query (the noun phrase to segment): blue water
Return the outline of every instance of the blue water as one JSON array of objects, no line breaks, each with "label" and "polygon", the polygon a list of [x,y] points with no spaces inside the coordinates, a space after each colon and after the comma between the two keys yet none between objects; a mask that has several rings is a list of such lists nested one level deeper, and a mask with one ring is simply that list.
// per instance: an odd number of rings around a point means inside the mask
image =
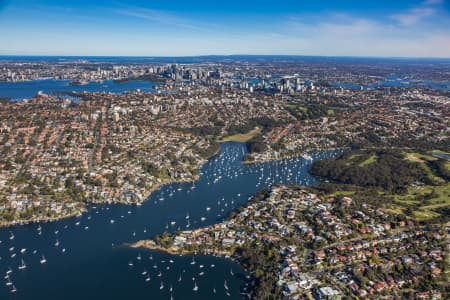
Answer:
[{"label": "blue water", "polygon": [[156,84],[152,82],[140,80],[129,81],[121,83],[117,83],[111,80],[103,81],[102,83],[98,82],[91,82],[85,85],[70,85],[71,81],[69,80],[63,80],[45,79],[43,80],[38,80],[22,82],[0,82],[0,97],[6,97],[15,100],[20,100],[33,97],[40,91],[48,94],[52,94],[56,91],[69,92],[73,91],[78,92],[88,91],[89,92],[99,92],[101,91],[117,93],[122,93],[126,91],[139,89],[143,91],[154,91],[154,87]]},{"label": "blue water", "polygon": [[400,76],[395,74],[391,74],[384,80],[374,83],[366,85],[359,85],[354,83],[338,82],[331,82],[330,85],[336,87],[340,87],[350,89],[361,89],[361,87],[365,90],[370,89],[374,89],[382,87],[395,87],[404,88],[425,87],[441,91],[450,91],[450,81],[437,82],[433,81],[425,80],[411,80],[408,78],[403,78]]},{"label": "blue water", "polygon": [[[186,229],[187,221],[186,216],[189,212],[190,229],[221,222],[231,211],[247,202],[248,198],[264,187],[279,183],[293,183],[305,185],[314,184],[318,181],[307,173],[312,163],[301,158],[250,165],[240,163],[247,150],[244,144],[236,143],[222,144],[220,154],[202,166],[200,179],[194,183],[171,184],[163,187],[153,194],[142,206],[102,205],[90,208],[88,212],[77,218],[42,224],[42,236],[37,233],[38,224],[0,229],[0,283],[0,299],[43,300],[78,299],[170,299],[169,289],[172,284],[174,299],[200,300],[241,299],[240,293],[245,287],[245,274],[238,264],[227,259],[208,256],[197,256],[195,265],[191,265],[192,257],[171,256],[160,252],[130,249],[121,245],[126,243],[149,238],[167,229],[172,232],[178,229]],[[11,280],[17,289],[16,293],[10,293],[11,286],[6,286],[4,277],[8,268],[12,269]],[[337,152],[311,152],[314,160],[332,156]],[[224,279],[228,284],[232,297],[225,296]],[[23,258],[28,268],[24,270],[17,269]],[[199,292],[192,291],[194,276],[199,287]],[[144,269],[150,273],[151,282],[145,282]],[[45,265],[39,263],[43,253],[48,261]],[[134,263],[133,267],[128,266],[129,261]],[[19,252],[23,248],[27,249],[25,253]],[[140,252],[142,260],[136,259]],[[172,221],[176,222],[175,226],[169,225]],[[55,246],[57,238],[61,244]],[[198,275],[201,271],[205,272],[204,276]],[[161,281],[165,289],[160,290]],[[203,223],[200,217],[207,217]],[[181,273],[182,281],[177,282]],[[215,286],[217,294],[212,293]],[[111,225],[111,218],[116,221]],[[208,213],[206,207],[212,208]],[[234,276],[230,275],[233,268]],[[10,239],[12,233],[15,239]],[[156,276],[160,271],[162,276]]]}]

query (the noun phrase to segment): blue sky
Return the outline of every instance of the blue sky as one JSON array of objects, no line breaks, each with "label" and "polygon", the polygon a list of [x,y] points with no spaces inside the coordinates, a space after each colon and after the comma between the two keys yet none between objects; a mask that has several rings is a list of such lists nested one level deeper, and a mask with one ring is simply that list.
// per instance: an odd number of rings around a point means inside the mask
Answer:
[{"label": "blue sky", "polygon": [[73,0],[0,0],[0,55],[99,55],[142,56],[169,56],[227,54],[278,54],[301,55],[354,56],[433,57],[450,57],[450,0],[361,0],[357,1],[343,0],[296,0],[262,1],[226,0],[191,1],[171,0],[135,1]]}]

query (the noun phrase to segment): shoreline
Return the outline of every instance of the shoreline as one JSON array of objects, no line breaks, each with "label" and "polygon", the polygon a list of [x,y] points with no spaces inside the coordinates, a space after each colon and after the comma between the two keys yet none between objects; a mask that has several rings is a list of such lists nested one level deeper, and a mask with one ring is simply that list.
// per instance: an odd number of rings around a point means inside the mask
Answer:
[{"label": "shoreline", "polygon": [[88,211],[86,205],[82,205],[84,206],[78,211],[58,217],[51,217],[41,218],[30,220],[17,220],[5,223],[0,223],[0,229],[5,228],[28,225],[34,223],[50,223],[76,217],[80,215],[80,216]]},{"label": "shoreline", "polygon": [[193,255],[202,255],[211,256],[209,255],[228,258],[230,259],[234,256],[234,252],[222,251],[223,252],[218,251],[204,252],[195,251],[191,251],[180,249],[182,250],[171,247],[169,248],[165,248],[156,244],[153,240],[140,240],[130,244],[124,244],[124,246],[135,249],[143,249],[157,251],[165,253],[172,255],[186,256]]},{"label": "shoreline", "polygon": [[274,161],[278,161],[295,158],[301,157],[306,153],[313,151],[330,151],[345,150],[349,148],[347,147],[332,147],[324,149],[315,148],[311,148],[304,151],[300,154],[296,155],[285,155],[278,157],[272,157],[264,159],[254,160],[242,160],[243,165],[250,165],[254,164],[270,162]]},{"label": "shoreline", "polygon": [[[133,205],[140,206],[149,199],[154,192],[166,185],[171,184],[175,184],[195,182],[199,180],[200,176],[198,173],[192,179],[188,179],[175,181],[166,180],[156,184],[146,192],[146,196],[141,200],[134,202],[124,201],[120,200],[116,201],[94,201],[88,200],[85,202],[79,202],[83,205],[80,210],[76,212],[61,216],[54,217],[50,218],[46,218],[29,220],[15,220],[8,222],[0,223],[0,229],[9,227],[26,225],[33,223],[41,223],[54,222],[75,217],[88,211],[88,205],[97,204],[113,204]],[[199,170],[210,158],[204,160],[197,166],[195,170]]]},{"label": "shoreline", "polygon": [[[151,188],[147,192],[147,196],[142,198],[144,199],[136,202],[122,201],[121,200],[115,201],[95,201],[87,200],[86,202],[82,202],[83,206],[81,210],[75,213],[69,214],[63,216],[50,218],[46,218],[30,220],[15,220],[10,222],[0,223],[0,229],[2,228],[25,225],[33,223],[39,223],[54,222],[74,217],[81,213],[82,214],[88,211],[87,205],[92,204],[112,204],[135,205],[139,206],[149,199],[153,193],[164,186],[168,184],[175,184],[195,182],[199,180],[201,174],[197,173],[192,179],[187,179],[175,181],[166,180],[156,184]],[[248,165],[268,162],[287,159],[297,157],[301,157],[301,154],[299,155],[288,156],[276,158],[270,158],[262,160],[252,161],[241,161],[243,165]],[[220,145],[216,150],[211,156],[207,158],[202,160],[198,166],[196,166],[195,170],[199,171],[202,166],[220,153]],[[328,149],[313,149],[305,150],[305,152],[310,151],[325,151],[341,149],[343,148],[330,148]],[[246,144],[239,142],[227,141],[225,142],[220,142],[219,145],[226,143],[237,143]]]}]

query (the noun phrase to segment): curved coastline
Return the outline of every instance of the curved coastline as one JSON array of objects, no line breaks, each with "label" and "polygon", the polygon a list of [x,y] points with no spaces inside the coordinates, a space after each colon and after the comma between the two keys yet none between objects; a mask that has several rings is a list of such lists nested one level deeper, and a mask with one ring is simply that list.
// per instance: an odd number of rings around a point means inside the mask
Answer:
[{"label": "curved coastline", "polygon": [[[134,202],[120,200],[114,201],[109,200],[105,201],[99,200],[96,201],[90,200],[80,203],[81,207],[79,210],[63,215],[55,217],[46,217],[30,220],[14,220],[10,222],[6,222],[0,223],[0,228],[18,226],[26,225],[32,223],[53,222],[74,217],[80,214],[86,213],[89,209],[87,206],[91,204],[114,204],[137,205],[141,205],[151,197],[151,195],[163,187],[170,184],[185,183],[194,183],[200,179],[199,171],[203,165],[215,157],[220,154],[220,145],[211,156],[201,161],[194,169],[197,173],[191,179],[179,180],[164,180],[155,184],[155,185],[146,192],[146,196],[141,200]],[[265,163],[275,161],[281,161],[286,159],[290,159],[302,157],[302,154],[298,155],[277,157],[271,157],[263,160],[247,161],[243,160],[240,162],[244,165],[251,165]],[[341,148],[329,148],[325,149],[309,149],[304,151],[303,154],[313,151],[331,151],[344,150]],[[245,145],[245,143],[232,141],[219,142],[219,144],[237,143]]]}]

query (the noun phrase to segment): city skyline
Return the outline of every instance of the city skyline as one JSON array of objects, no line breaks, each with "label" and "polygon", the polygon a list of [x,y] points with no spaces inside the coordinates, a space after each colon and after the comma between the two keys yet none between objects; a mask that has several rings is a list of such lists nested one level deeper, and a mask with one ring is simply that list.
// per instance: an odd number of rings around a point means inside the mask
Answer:
[{"label": "city skyline", "polygon": [[228,55],[239,54],[278,55],[359,56],[388,57],[450,57],[450,34],[445,28],[450,28],[449,3],[442,0],[408,1],[365,1],[361,3],[354,1],[322,1],[318,3],[299,1],[286,1],[282,3],[248,1],[244,3],[233,1],[214,3],[203,1],[190,2],[174,1],[167,3],[146,3],[142,1],[115,2],[111,3],[102,0],[84,1],[67,1],[63,4],[50,0],[25,1],[19,0],[0,1],[0,55],[23,55],[164,56]]}]

